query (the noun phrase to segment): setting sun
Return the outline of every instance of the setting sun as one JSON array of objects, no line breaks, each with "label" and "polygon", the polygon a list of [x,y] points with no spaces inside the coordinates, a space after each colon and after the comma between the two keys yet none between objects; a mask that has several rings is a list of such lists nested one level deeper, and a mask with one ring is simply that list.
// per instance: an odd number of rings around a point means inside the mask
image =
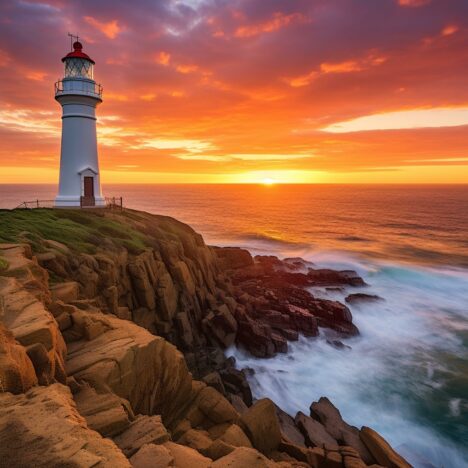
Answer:
[{"label": "setting sun", "polygon": [[270,178],[265,178],[262,180],[262,184],[265,185],[272,185],[276,183],[276,181],[274,179]]}]

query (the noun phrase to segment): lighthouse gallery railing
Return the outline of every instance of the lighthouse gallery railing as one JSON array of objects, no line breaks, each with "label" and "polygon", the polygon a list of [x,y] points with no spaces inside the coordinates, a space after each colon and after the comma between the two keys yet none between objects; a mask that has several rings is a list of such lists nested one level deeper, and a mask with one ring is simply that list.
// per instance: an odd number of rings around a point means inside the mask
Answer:
[{"label": "lighthouse gallery railing", "polygon": [[86,94],[92,96],[96,96],[102,98],[103,89],[102,85],[93,82],[89,80],[60,80],[55,83],[55,95],[66,94],[73,94],[73,92],[77,92],[81,94]]}]

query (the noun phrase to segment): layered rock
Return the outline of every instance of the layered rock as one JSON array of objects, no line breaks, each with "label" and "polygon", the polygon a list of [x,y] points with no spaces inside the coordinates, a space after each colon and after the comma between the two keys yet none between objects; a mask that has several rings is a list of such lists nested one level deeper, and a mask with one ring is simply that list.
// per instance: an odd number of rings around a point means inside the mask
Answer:
[{"label": "layered rock", "polygon": [[105,439],[96,432],[88,428],[84,419],[77,411],[70,390],[65,385],[53,384],[46,387],[34,387],[24,394],[16,395],[9,393],[0,393],[0,460],[10,467],[41,467],[45,468],[62,466],[73,467],[98,467],[103,468],[111,466],[122,468],[131,466],[125,456],[111,440]]}]

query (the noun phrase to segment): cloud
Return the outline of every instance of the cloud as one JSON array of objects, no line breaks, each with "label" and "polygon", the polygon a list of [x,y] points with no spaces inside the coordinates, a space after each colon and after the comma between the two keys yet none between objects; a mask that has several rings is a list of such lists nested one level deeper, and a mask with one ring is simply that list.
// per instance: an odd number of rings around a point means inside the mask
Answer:
[{"label": "cloud", "polygon": [[177,149],[184,149],[190,153],[199,153],[208,150],[217,149],[212,143],[208,141],[184,139],[172,139],[152,138],[148,138],[144,139],[134,146],[134,149],[149,148],[159,149],[163,150],[170,149],[168,150]]},{"label": "cloud", "polygon": [[420,7],[428,4],[432,1],[430,0],[398,0],[398,4],[401,6],[406,7]]},{"label": "cloud", "polygon": [[270,33],[295,23],[303,23],[308,21],[308,18],[304,15],[300,13],[292,13],[288,15],[285,15],[280,12],[275,12],[272,17],[264,21],[254,24],[239,26],[235,32],[235,36],[241,38],[247,38],[264,33]]},{"label": "cloud", "polygon": [[85,16],[84,18],[86,22],[96,28],[100,31],[107,37],[111,39],[115,39],[122,29],[119,25],[117,20],[112,20],[108,22],[102,22],[90,16]]},{"label": "cloud", "polygon": [[419,109],[391,112],[360,117],[347,121],[334,123],[320,130],[325,132],[338,133],[344,133],[365,131],[405,129],[428,128],[450,127],[468,125],[468,107],[464,108],[447,108]]},{"label": "cloud", "polygon": [[168,53],[164,51],[160,51],[156,57],[156,62],[162,65],[166,65],[165,66],[169,64],[171,57],[172,56]]}]

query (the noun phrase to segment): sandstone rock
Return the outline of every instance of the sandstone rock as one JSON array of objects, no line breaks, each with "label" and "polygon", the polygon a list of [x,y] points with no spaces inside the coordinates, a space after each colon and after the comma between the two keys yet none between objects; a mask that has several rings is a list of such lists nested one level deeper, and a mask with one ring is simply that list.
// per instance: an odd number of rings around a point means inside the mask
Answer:
[{"label": "sandstone rock", "polygon": [[98,394],[95,389],[83,384],[74,395],[74,399],[79,412],[86,420],[88,427],[98,432],[105,437],[111,437],[116,435],[127,429],[133,416],[131,409],[126,401],[109,392]]},{"label": "sandstone rock", "polygon": [[231,403],[235,410],[241,415],[245,413],[248,409],[248,407],[240,396],[231,394],[229,397]]},{"label": "sandstone rock", "polygon": [[8,268],[2,272],[2,276],[10,277],[16,279],[18,284],[26,291],[39,301],[47,305],[50,301],[50,293],[48,287],[48,275],[47,271],[39,266],[36,259],[32,255],[31,247],[27,244],[0,244],[0,255],[7,261]]},{"label": "sandstone rock", "polygon": [[131,425],[113,439],[116,444],[123,452],[128,457],[129,457],[136,453],[140,448],[147,444],[162,444],[170,440],[170,436],[163,424],[160,416],[139,415],[135,420],[131,422]]},{"label": "sandstone rock", "polygon": [[40,468],[59,467],[91,467],[104,468],[110,466],[122,468],[130,467],[130,463],[112,441],[103,438],[96,432],[88,428],[84,419],[77,411],[69,389],[61,384],[53,384],[47,387],[35,387],[24,394],[15,396],[10,393],[0,393],[0,460],[7,461],[9,467],[36,467]]},{"label": "sandstone rock", "polygon": [[191,429],[186,432],[183,435],[177,442],[180,444],[190,447],[204,454],[208,448],[212,445],[213,441],[209,436],[208,432],[200,430],[195,429]]},{"label": "sandstone rock", "polygon": [[235,447],[230,445],[219,439],[217,439],[212,443],[204,453],[204,455],[215,461],[229,454],[235,450]]},{"label": "sandstone rock", "polygon": [[53,301],[59,300],[65,303],[70,303],[70,302],[78,300],[79,296],[79,286],[77,282],[71,281],[73,282],[58,283],[50,287],[51,295]]},{"label": "sandstone rock", "polygon": [[222,370],[219,373],[222,380],[225,388],[228,392],[239,395],[247,406],[251,406],[253,401],[252,397],[252,393],[245,374],[244,370],[239,370],[233,367],[229,367]]},{"label": "sandstone rock", "polygon": [[197,400],[197,405],[200,411],[211,421],[216,424],[227,422],[235,422],[239,420],[239,415],[229,402],[221,394],[211,387],[204,387],[200,393]]},{"label": "sandstone rock", "polygon": [[247,250],[233,247],[226,247],[224,248],[214,247],[215,252],[218,257],[221,261],[223,269],[235,269],[248,267],[253,265],[254,263],[253,259],[251,255]]},{"label": "sandstone rock", "polygon": [[238,447],[229,454],[219,459],[212,463],[212,468],[263,468],[272,468],[278,465],[254,449],[245,447]]},{"label": "sandstone rock", "polygon": [[[47,311],[43,303],[38,300],[36,296],[29,292],[27,287],[14,278],[0,277],[0,294],[3,304],[3,323],[19,343],[25,347],[36,347],[32,356],[38,358],[34,364],[38,365],[37,376],[41,383],[49,383],[54,381],[65,382],[64,359],[66,352],[66,347],[58,326],[51,313]],[[37,281],[34,287],[39,288]]]},{"label": "sandstone rock", "polygon": [[12,334],[4,326],[0,321],[0,391],[5,392],[10,392],[15,394],[25,392],[38,383],[34,367],[26,352],[25,348],[16,342]]},{"label": "sandstone rock", "polygon": [[370,453],[359,437],[359,430],[355,427],[351,426],[344,422],[338,409],[332,404],[328,398],[323,397],[319,399],[319,401],[311,404],[310,411],[311,417],[322,423],[326,430],[339,444],[351,446],[358,451],[361,457],[367,464],[371,464],[375,462],[374,458]]},{"label": "sandstone rock", "polygon": [[193,295],[195,294],[195,285],[190,271],[187,265],[184,261],[177,261],[174,270],[176,278],[181,285],[186,294]]},{"label": "sandstone rock", "polygon": [[236,447],[253,447],[249,439],[241,428],[236,424],[232,424],[224,433],[219,439],[229,445]]},{"label": "sandstone rock", "polygon": [[410,468],[411,466],[407,461],[396,452],[392,448],[386,441],[386,440],[375,431],[368,427],[364,426],[359,433],[361,439],[377,462],[382,465],[389,468]]},{"label": "sandstone rock", "polygon": [[268,399],[261,399],[252,406],[242,415],[241,420],[246,432],[254,447],[266,455],[277,448],[281,440],[281,430],[274,403]]},{"label": "sandstone rock", "polygon": [[311,447],[317,447],[338,450],[338,445],[336,441],[326,430],[322,424],[315,420],[305,415],[301,412],[298,412],[295,419],[295,422],[297,426],[301,431],[305,438],[307,445]]},{"label": "sandstone rock", "polygon": [[146,444],[141,447],[130,459],[131,466],[134,468],[163,468],[174,467],[174,458],[169,450],[164,445]]},{"label": "sandstone rock", "polygon": [[238,326],[236,321],[226,305],[222,305],[216,310],[209,313],[203,320],[203,324],[207,331],[207,334],[210,333],[215,336],[221,345],[225,348],[229,347],[234,343],[236,336]]},{"label": "sandstone rock", "polygon": [[294,419],[280,408],[276,405],[276,411],[278,418],[281,430],[283,440],[285,439],[290,442],[297,445],[305,447],[305,440],[303,435],[296,425]]},{"label": "sandstone rock", "polygon": [[[153,335],[132,323],[118,319],[112,316],[106,316],[111,328],[90,340],[73,341],[68,346],[67,373],[76,379],[86,381],[95,387],[106,386],[119,396],[129,401],[135,413],[150,414],[161,414],[166,424],[176,423],[181,419],[183,413],[194,398],[192,394],[192,380],[181,353],[162,338]],[[94,313],[91,317],[96,318]]]},{"label": "sandstone rock", "polygon": [[326,450],[317,447],[308,450],[308,462],[311,466],[316,467],[339,468],[343,468],[343,459],[341,455],[338,451]]},{"label": "sandstone rock", "polygon": [[195,450],[191,448],[171,442],[168,442],[163,445],[171,454],[174,459],[174,467],[179,468],[207,468],[211,466],[212,460],[200,454]]},{"label": "sandstone rock", "polygon": [[223,382],[219,373],[217,372],[212,372],[204,376],[202,380],[209,386],[214,388],[220,393],[224,395],[226,394],[226,391]]}]

